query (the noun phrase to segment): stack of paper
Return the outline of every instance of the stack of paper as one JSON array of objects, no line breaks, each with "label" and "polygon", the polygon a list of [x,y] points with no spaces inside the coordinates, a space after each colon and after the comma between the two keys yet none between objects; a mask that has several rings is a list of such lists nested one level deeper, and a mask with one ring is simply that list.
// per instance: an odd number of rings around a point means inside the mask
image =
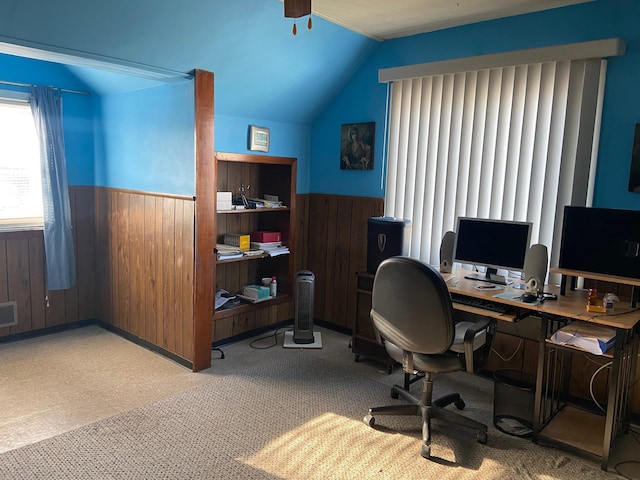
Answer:
[{"label": "stack of paper", "polygon": [[214,250],[217,255],[217,260],[225,260],[237,258],[242,258],[243,254],[239,247],[222,244],[217,244],[215,250]]},{"label": "stack of paper", "polygon": [[266,253],[273,257],[284,254],[289,254],[290,252],[289,248],[280,242],[251,242],[251,248],[260,249]]},{"label": "stack of paper", "polygon": [[550,341],[556,344],[563,345],[570,345],[597,355],[603,355],[615,342],[615,329],[609,327],[578,321],[574,321],[555,332],[551,337]]}]

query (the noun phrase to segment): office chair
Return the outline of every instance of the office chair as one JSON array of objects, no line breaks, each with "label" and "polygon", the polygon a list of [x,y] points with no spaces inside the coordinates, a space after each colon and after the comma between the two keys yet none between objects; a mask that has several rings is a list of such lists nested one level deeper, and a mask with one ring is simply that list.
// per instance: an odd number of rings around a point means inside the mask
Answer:
[{"label": "office chair", "polygon": [[363,421],[370,426],[375,425],[375,415],[416,415],[422,418],[423,443],[420,454],[426,458],[430,458],[431,440],[431,419],[434,418],[470,428],[476,431],[476,440],[484,445],[487,441],[487,426],[481,423],[444,408],[453,403],[460,411],[466,406],[458,393],[454,393],[432,401],[432,375],[466,370],[472,372],[485,360],[490,350],[492,322],[484,317],[481,321],[454,323],[452,301],[444,280],[435,269],[417,260],[406,257],[393,257],[382,261],[374,278],[371,316],[379,342],[383,344],[390,356],[401,364],[405,373],[422,376],[423,386],[421,399],[411,396],[405,380],[405,388],[394,384],[391,394],[392,398],[402,397],[408,404],[370,408]]}]

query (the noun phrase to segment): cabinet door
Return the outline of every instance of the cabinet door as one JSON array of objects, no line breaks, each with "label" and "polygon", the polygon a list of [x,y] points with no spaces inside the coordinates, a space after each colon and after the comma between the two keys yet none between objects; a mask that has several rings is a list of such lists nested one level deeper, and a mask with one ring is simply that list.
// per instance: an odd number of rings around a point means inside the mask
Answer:
[{"label": "cabinet door", "polygon": [[372,322],[370,318],[370,312],[372,304],[372,300],[371,293],[366,291],[358,290],[357,293],[357,303],[356,314],[355,331],[358,336],[370,339],[374,342],[376,342],[376,337]]}]

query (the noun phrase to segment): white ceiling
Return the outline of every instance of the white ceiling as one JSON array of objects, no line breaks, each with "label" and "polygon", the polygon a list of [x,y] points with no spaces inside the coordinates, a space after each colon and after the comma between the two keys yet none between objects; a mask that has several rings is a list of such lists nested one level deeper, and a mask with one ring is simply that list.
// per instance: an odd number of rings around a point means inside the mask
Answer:
[{"label": "white ceiling", "polygon": [[570,5],[587,2],[593,0],[347,0],[312,0],[312,10],[314,14],[351,30],[375,39],[381,40],[402,37],[452,27]]}]

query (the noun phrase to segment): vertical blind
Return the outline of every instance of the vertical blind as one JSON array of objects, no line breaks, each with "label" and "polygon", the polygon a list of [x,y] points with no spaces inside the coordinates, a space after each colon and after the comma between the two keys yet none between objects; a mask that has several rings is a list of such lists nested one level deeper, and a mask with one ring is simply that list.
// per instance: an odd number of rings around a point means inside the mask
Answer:
[{"label": "vertical blind", "polygon": [[438,264],[441,239],[446,231],[454,230],[458,215],[507,220],[528,221],[533,222],[532,243],[544,243],[549,248],[551,264],[556,264],[564,205],[590,205],[593,187],[606,60],[594,59],[535,63],[396,80],[390,83],[385,215],[408,219],[412,222],[410,255],[431,264]]}]

